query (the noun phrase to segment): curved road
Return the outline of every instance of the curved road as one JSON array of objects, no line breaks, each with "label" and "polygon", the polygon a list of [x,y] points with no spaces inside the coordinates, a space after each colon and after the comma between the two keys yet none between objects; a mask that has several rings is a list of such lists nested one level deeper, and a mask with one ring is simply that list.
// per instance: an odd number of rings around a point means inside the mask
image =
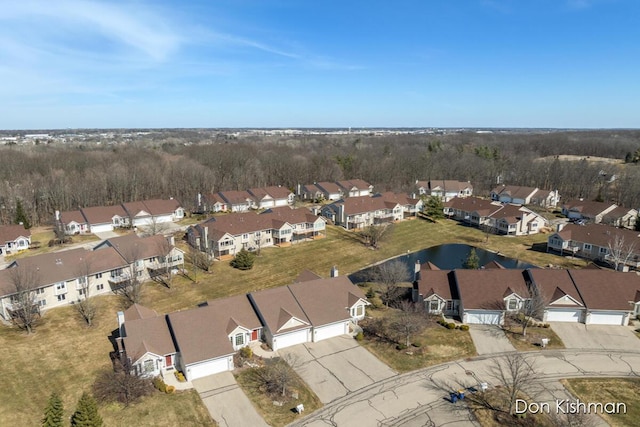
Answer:
[{"label": "curved road", "polygon": [[[449,390],[471,386],[478,387],[479,382],[487,382],[490,388],[496,381],[490,373],[495,364],[494,359],[513,353],[501,353],[455,361],[402,374],[377,382],[331,402],[317,411],[289,425],[292,426],[338,426],[342,427],[389,426],[427,426],[462,425],[477,426],[463,405],[454,405],[447,400]],[[640,373],[640,352],[599,350],[573,350],[548,350],[520,353],[539,375],[539,379],[534,386],[534,399],[538,401],[553,401],[569,397],[557,380],[574,377],[638,377]]]}]

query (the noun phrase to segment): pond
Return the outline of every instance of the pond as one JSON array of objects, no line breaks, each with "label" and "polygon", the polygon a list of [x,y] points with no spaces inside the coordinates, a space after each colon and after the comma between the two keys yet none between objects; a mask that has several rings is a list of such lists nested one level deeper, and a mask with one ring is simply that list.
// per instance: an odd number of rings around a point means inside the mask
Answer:
[{"label": "pond", "polygon": [[[479,259],[479,265],[482,266],[494,261],[496,261],[506,268],[522,269],[531,268],[535,268],[535,266],[530,264],[502,256],[494,252],[487,251],[483,249],[463,244],[445,244],[425,249],[385,261],[387,263],[392,261],[399,260],[406,264],[409,271],[413,272],[416,260],[423,264],[429,261],[441,269],[445,270],[458,269],[462,267],[472,248],[474,248]],[[349,275],[349,279],[354,283],[358,283],[366,281],[370,274],[373,267],[369,267]]]}]

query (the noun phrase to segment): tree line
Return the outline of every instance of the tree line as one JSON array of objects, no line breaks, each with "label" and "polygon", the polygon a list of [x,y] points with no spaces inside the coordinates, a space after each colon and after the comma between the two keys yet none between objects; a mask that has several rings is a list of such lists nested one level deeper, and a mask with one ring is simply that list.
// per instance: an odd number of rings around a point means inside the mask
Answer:
[{"label": "tree line", "polygon": [[[640,164],[632,161],[640,148],[640,131],[599,131],[489,133],[462,132],[445,134],[373,135],[328,135],[217,137],[192,143],[187,132],[182,140],[175,129],[163,139],[155,135],[153,141],[114,145],[82,144],[71,145],[7,146],[0,148],[0,224],[15,223],[19,203],[33,225],[49,223],[55,210],[66,211],[88,206],[107,205],[137,200],[175,197],[188,209],[195,203],[197,193],[237,190],[270,185],[281,185],[294,189],[299,184],[345,179],[360,178],[374,184],[376,191],[412,191],[415,180],[448,179],[471,181],[477,194],[486,196],[498,182],[558,190],[565,200],[578,198],[606,200],[637,209],[640,204]],[[617,159],[617,163],[602,163],[591,160],[595,156]],[[583,160],[569,161],[559,156],[568,154],[578,156]]]}]

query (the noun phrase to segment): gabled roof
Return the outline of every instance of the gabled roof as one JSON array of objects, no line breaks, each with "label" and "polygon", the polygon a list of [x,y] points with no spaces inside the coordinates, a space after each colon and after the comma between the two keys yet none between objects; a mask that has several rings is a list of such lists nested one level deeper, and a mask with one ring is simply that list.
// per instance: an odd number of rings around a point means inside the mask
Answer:
[{"label": "gabled roof", "polygon": [[206,305],[196,308],[172,313],[167,316],[182,358],[185,364],[195,363],[232,354],[234,351],[228,335],[238,327],[248,330],[258,329],[262,326],[246,295],[239,295],[231,297],[207,301]]},{"label": "gabled roof", "polygon": [[150,353],[161,356],[175,353],[176,351],[165,316],[154,316],[130,320],[126,320],[124,324],[124,328],[126,335],[123,339],[125,349],[128,357],[132,359],[134,363],[147,353]]},{"label": "gabled roof", "polygon": [[522,186],[502,185],[495,188],[491,191],[499,196],[507,195],[512,198],[525,199],[529,197],[534,195],[538,190],[537,188]]},{"label": "gabled roof", "polygon": [[619,206],[614,209],[610,211],[603,215],[603,221],[611,220],[615,221],[628,215],[634,216],[638,214],[636,210]]},{"label": "gabled roof", "polygon": [[636,252],[640,252],[640,233],[636,231],[613,227],[601,224],[596,224],[590,223],[585,225],[567,224],[561,231],[554,234],[560,237],[565,241],[571,241],[587,243],[601,247],[607,247],[610,242],[613,243],[616,236],[623,238],[626,245],[635,243]]},{"label": "gabled roof", "polygon": [[145,208],[144,210],[154,216],[163,215],[167,215],[172,214],[182,206],[176,199],[171,198],[169,199],[158,199],[146,200],[142,202]]},{"label": "gabled roof", "polygon": [[[293,330],[309,328],[311,324],[300,305],[292,293],[289,286],[284,286],[250,293],[250,297],[261,316],[265,324],[273,334],[277,334],[285,323],[289,319],[294,318],[306,323],[286,330],[287,332]],[[283,312],[288,316],[287,320],[282,318]],[[304,282],[308,284],[314,282]]]},{"label": "gabled roof", "polygon": [[66,211],[60,213],[60,219],[63,224],[68,224],[72,222],[75,222],[79,224],[83,224],[87,223],[87,221],[80,210],[76,210],[74,211]]},{"label": "gabled roof", "polygon": [[0,226],[0,245],[3,245],[7,242],[11,242],[15,241],[18,237],[24,237],[26,238],[31,236],[31,231],[24,228],[24,225],[8,225]]},{"label": "gabled roof", "polygon": [[455,180],[431,180],[427,182],[428,188],[432,191],[459,192],[468,189],[472,189],[473,187],[470,182],[459,181]]},{"label": "gabled roof", "polygon": [[317,187],[323,192],[327,194],[339,194],[341,191],[340,187],[335,183],[333,182],[319,182],[314,184]]},{"label": "gabled roof", "polygon": [[142,201],[135,201],[131,202],[123,203],[122,205],[130,217],[150,216],[151,214],[148,209]]},{"label": "gabled roof", "polygon": [[366,297],[360,288],[355,285],[345,276],[340,276],[332,278],[315,280],[297,283],[287,286],[303,310],[312,325],[316,327],[328,324],[347,320],[351,317],[348,309],[352,307],[357,301],[361,300],[366,301]]},{"label": "gabled roof", "polygon": [[392,209],[399,205],[397,202],[380,197],[359,196],[355,197],[350,197],[337,201],[331,205],[327,205],[336,207],[340,205],[344,206],[344,213],[348,216],[369,212],[380,210]]},{"label": "gabled roof", "polygon": [[523,274],[523,270],[512,269],[463,270],[459,269],[454,271],[464,309],[480,309],[495,310],[499,309],[506,293],[510,294],[514,293],[523,298],[528,298],[528,292],[525,279]]},{"label": "gabled roof", "polygon": [[464,198],[454,197],[449,201],[444,203],[444,207],[460,210],[464,212],[477,212],[483,216],[488,216],[497,211],[502,209],[502,205],[496,202],[475,197],[470,197]]},{"label": "gabled roof", "polygon": [[[567,270],[547,269],[528,269],[526,271],[532,282],[536,285],[540,295],[547,306],[559,300],[566,295],[576,302],[581,306],[585,305],[581,297]],[[554,306],[563,306],[564,304],[554,304]]]},{"label": "gabled roof", "polygon": [[99,251],[106,247],[113,247],[123,258],[129,262],[133,262],[138,260],[167,255],[169,251],[173,248],[165,237],[161,235],[156,235],[145,237],[140,237],[135,234],[128,234],[126,235],[108,239],[94,248]]},{"label": "gabled roof", "polygon": [[611,310],[632,311],[632,302],[638,302],[636,299],[640,290],[640,275],[633,273],[626,273],[601,270],[567,270],[572,279],[587,308],[593,310]]},{"label": "gabled roof", "polygon": [[321,279],[322,277],[311,271],[307,269],[305,269],[295,278],[293,282],[296,283],[305,282],[313,280]]},{"label": "gabled roof", "polygon": [[102,206],[82,208],[82,212],[87,222],[92,225],[108,223],[112,223],[112,218],[116,216],[123,218],[128,218],[128,214],[121,205],[116,205],[112,206]]},{"label": "gabled roof", "polygon": [[221,204],[225,204],[227,203],[219,194],[215,193],[208,193],[208,194],[201,195],[203,199],[210,204],[217,204],[217,203]]},{"label": "gabled roof", "polygon": [[246,204],[248,200],[252,200],[253,196],[246,191],[222,191],[217,193],[225,202],[231,204],[231,205]]},{"label": "gabled roof", "polygon": [[135,303],[130,307],[124,311],[124,315],[125,321],[149,318],[153,317],[157,317],[158,315],[156,311],[148,308],[136,303]]},{"label": "gabled roof", "polygon": [[616,205],[611,203],[600,202],[585,200],[576,200],[567,202],[562,206],[567,210],[580,213],[584,216],[589,216],[594,217],[601,214],[605,211],[615,209]]},{"label": "gabled roof", "polygon": [[373,197],[381,197],[387,201],[394,202],[403,206],[412,205],[414,206],[420,202],[420,198],[411,198],[408,194],[404,193],[386,192],[374,195]]},{"label": "gabled roof", "polygon": [[418,291],[425,299],[433,295],[436,295],[445,300],[449,300],[460,299],[455,282],[455,277],[452,271],[448,270],[432,270],[424,267],[420,272],[420,279],[417,281]]},{"label": "gabled roof", "polygon": [[369,190],[372,185],[361,179],[353,179],[351,180],[347,180],[337,181],[336,184],[340,187],[347,191],[351,191],[352,189],[363,190]]}]

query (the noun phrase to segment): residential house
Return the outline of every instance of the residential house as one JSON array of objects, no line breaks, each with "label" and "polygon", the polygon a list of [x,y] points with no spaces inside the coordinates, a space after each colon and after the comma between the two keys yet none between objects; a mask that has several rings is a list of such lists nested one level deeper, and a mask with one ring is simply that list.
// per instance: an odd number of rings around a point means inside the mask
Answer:
[{"label": "residential house", "polygon": [[268,210],[260,214],[252,213],[236,213],[212,218],[200,224],[187,228],[187,240],[192,246],[210,254],[218,259],[234,256],[240,249],[255,250],[275,245],[283,246],[302,241],[316,239],[324,237],[326,225],[324,219],[313,215],[307,208],[293,209],[286,207],[281,207]]},{"label": "residential house", "polygon": [[279,207],[292,205],[294,201],[294,195],[290,190],[285,187],[279,186],[268,186],[270,187],[256,188],[249,189],[248,192],[253,198],[253,207],[257,209],[265,209],[275,207]]},{"label": "residential house", "polygon": [[500,185],[492,190],[490,194],[492,200],[496,201],[518,205],[535,205],[543,207],[556,207],[559,202],[560,198],[557,190],[553,191],[540,190],[539,188],[528,187],[524,186],[514,186]]},{"label": "residential house", "polygon": [[321,201],[323,200],[332,201],[340,200],[343,196],[343,192],[337,184],[333,182],[319,182],[311,184],[305,185],[299,188],[299,195],[303,200]]},{"label": "residential house", "polygon": [[536,294],[544,303],[545,308],[541,320],[545,322],[563,322],[584,323],[586,316],[586,308],[579,291],[567,270],[539,269],[527,269],[528,279],[537,290]]},{"label": "residential house", "polygon": [[568,202],[562,206],[562,213],[570,219],[581,219],[595,223],[603,223],[609,225],[633,229],[638,215],[638,211],[634,209],[623,208],[611,203],[579,200]]},{"label": "residential house", "polygon": [[522,270],[514,269],[486,269],[482,270],[454,270],[454,276],[460,301],[458,315],[463,322],[469,324],[495,324],[500,325],[504,323],[505,315],[509,313],[515,313],[522,309],[529,296],[529,292]]},{"label": "residential house", "polygon": [[110,293],[111,289],[108,282],[110,275],[114,272],[127,267],[128,263],[112,248],[97,252],[79,248],[59,252],[42,254],[15,260],[5,269],[0,271],[0,315],[6,320],[10,320],[18,284],[27,285],[32,288],[34,303],[41,311],[72,303],[84,297],[88,291],[89,296]]},{"label": "residential house", "polygon": [[224,212],[229,210],[229,206],[225,200],[217,193],[202,194],[198,193],[197,200],[197,211],[201,213],[211,213]]},{"label": "residential house", "polygon": [[447,202],[455,197],[460,198],[464,198],[472,196],[473,192],[473,187],[470,182],[466,182],[453,180],[434,180],[424,181],[416,180],[416,188],[419,196],[432,196],[439,197],[443,202]]},{"label": "residential house", "polygon": [[116,290],[135,275],[141,281],[148,280],[174,269],[182,269],[184,264],[184,252],[176,247],[172,237],[166,238],[160,234],[146,237],[139,237],[135,233],[104,240],[95,247],[94,251],[99,252],[108,248],[113,248],[127,262],[127,266],[110,272],[109,282],[113,290]]},{"label": "residential house", "polygon": [[400,193],[387,192],[379,194],[372,196],[375,197],[381,197],[385,200],[395,202],[402,206],[403,212],[403,218],[406,219],[416,217],[418,212],[422,211],[424,203],[422,199],[418,198],[413,198],[409,197],[406,193]]},{"label": "residential house", "polygon": [[572,224],[560,226],[559,230],[549,236],[547,242],[547,251],[559,251],[560,255],[569,254],[592,260],[611,263],[615,263],[616,253],[611,253],[612,248],[617,253],[617,261],[621,264],[620,268],[640,268],[640,234],[636,231],[623,229],[600,224],[589,223],[584,225]]},{"label": "residential house", "polygon": [[548,224],[546,219],[526,207],[508,204],[502,204],[496,201],[490,201],[474,197],[454,198],[448,202],[444,203],[444,213],[448,217],[485,230],[491,233],[509,235],[522,235],[535,234]]},{"label": "residential house", "polygon": [[371,225],[375,225],[402,220],[404,217],[404,207],[395,200],[389,200],[384,197],[375,197],[363,196],[361,197],[349,197],[325,206],[321,210],[321,215],[330,220],[335,224],[343,227],[348,230],[361,229]]},{"label": "residential house", "polygon": [[434,269],[432,264],[428,263],[422,265],[420,270],[418,279],[414,282],[413,287],[412,298],[414,303],[422,303],[426,312],[430,314],[449,316],[457,316],[459,312],[460,297],[458,294],[458,290],[455,279],[454,271]]},{"label": "residential house", "polygon": [[114,228],[127,227],[129,224],[129,215],[121,205],[115,205],[113,206],[102,206],[82,208],[81,211],[89,228],[89,233],[96,233],[112,231]]},{"label": "residential house", "polygon": [[6,255],[29,249],[31,242],[31,231],[24,228],[24,226],[20,224],[16,225],[0,225],[0,255]]},{"label": "residential house", "polygon": [[345,276],[339,276],[326,279],[319,279],[301,282],[286,286],[250,293],[249,297],[264,327],[264,338],[274,351],[294,345],[309,342],[315,342],[349,333],[349,324],[363,318],[365,314],[365,307],[368,303],[362,291]]},{"label": "residential house", "polygon": [[128,225],[136,227],[140,226],[147,227],[156,224],[174,222],[184,218],[184,210],[178,201],[172,198],[167,200],[157,199],[124,203],[122,205],[128,216]]},{"label": "residential house", "polygon": [[222,191],[217,193],[220,198],[226,203],[228,211],[234,212],[246,212],[253,208],[252,207],[254,203],[253,196],[246,191]]},{"label": "residential house", "polygon": [[55,218],[56,224],[61,223],[67,235],[85,234],[90,232],[90,227],[88,223],[81,210],[77,210],[73,211],[66,211],[62,212],[56,211]]},{"label": "residential house", "polygon": [[328,279],[318,278],[282,287],[270,289],[249,294],[208,301],[196,308],[159,316],[151,310],[135,305],[126,311],[118,313],[118,321],[122,339],[118,342],[121,353],[130,360],[136,371],[145,375],[171,375],[174,369],[181,371],[190,380],[234,369],[233,355],[241,348],[264,340],[275,350],[301,343],[314,342],[349,333],[349,324],[364,317],[367,302],[361,290],[345,277],[335,277]]},{"label": "residential house", "polygon": [[602,224],[634,230],[638,219],[638,211],[635,209],[631,209],[619,206],[616,207],[616,208],[606,213],[602,217]]},{"label": "residential house", "polygon": [[355,179],[351,180],[347,180],[337,181],[336,183],[341,190],[344,197],[359,197],[370,196],[373,192],[373,186],[365,181],[360,179]]}]

